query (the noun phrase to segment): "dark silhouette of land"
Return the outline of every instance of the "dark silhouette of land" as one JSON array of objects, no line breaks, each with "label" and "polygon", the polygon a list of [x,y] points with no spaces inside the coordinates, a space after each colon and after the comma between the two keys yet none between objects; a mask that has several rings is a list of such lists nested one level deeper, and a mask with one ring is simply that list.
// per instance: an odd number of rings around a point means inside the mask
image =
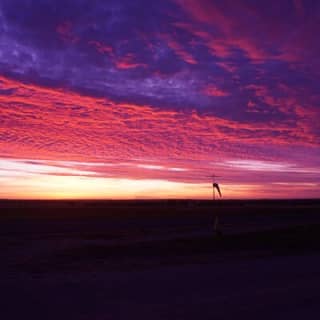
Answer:
[{"label": "dark silhouette of land", "polygon": [[[235,317],[255,319],[285,318],[296,319],[303,317],[314,318],[319,314],[320,260],[320,200],[298,200],[210,201],[191,200],[77,201],[16,201],[2,200],[0,204],[0,282],[3,319],[20,319],[24,317],[35,319],[150,319],[230,319]],[[215,215],[219,215],[223,236],[218,237],[213,233]]]}]

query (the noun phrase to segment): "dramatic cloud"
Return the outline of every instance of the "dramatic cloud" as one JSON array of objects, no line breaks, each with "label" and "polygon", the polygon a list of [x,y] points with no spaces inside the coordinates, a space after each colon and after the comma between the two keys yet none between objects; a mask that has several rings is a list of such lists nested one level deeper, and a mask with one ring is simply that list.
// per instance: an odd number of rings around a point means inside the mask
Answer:
[{"label": "dramatic cloud", "polygon": [[[123,181],[139,182],[142,191],[133,196],[166,196],[165,190],[151,187],[150,183],[171,182],[167,196],[210,197],[210,186],[207,175],[213,171],[222,173],[226,197],[319,197],[320,133],[320,96],[318,87],[320,46],[314,32],[320,25],[320,5],[314,1],[284,1],[273,6],[267,1],[220,1],[200,0],[130,1],[68,0],[64,1],[46,0],[40,2],[25,0],[3,0],[0,4],[0,183],[12,191],[1,192],[2,197],[28,197],[28,188],[36,195],[48,197],[52,194],[63,196],[58,190],[49,187],[40,194],[35,190],[43,184],[39,181],[45,177],[58,187],[59,181],[84,181],[91,187],[89,197],[111,197],[111,193],[92,189],[93,181],[99,185],[119,182],[113,197],[121,198],[121,188]],[[23,187],[23,174],[32,178],[27,186]],[[85,183],[81,187],[77,196],[85,196]],[[125,198],[134,194],[123,193]],[[151,191],[146,195],[146,185]]]}]

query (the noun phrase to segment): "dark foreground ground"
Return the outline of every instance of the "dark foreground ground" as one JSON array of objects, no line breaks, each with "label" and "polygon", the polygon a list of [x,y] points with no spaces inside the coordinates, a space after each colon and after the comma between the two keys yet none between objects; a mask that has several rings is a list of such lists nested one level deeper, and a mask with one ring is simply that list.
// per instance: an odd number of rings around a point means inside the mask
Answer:
[{"label": "dark foreground ground", "polygon": [[[0,202],[0,319],[84,319],[261,319],[320,319],[320,201],[312,200],[297,201],[229,201],[223,202],[195,201],[71,202]],[[219,215],[223,237],[218,237],[213,234],[214,215]]]}]

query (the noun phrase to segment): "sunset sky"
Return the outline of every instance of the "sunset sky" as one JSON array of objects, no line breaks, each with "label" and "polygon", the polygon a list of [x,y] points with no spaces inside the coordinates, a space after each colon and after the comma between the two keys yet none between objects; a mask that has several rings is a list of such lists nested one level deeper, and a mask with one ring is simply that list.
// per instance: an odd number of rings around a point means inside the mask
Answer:
[{"label": "sunset sky", "polygon": [[320,1],[304,0],[160,0],[0,0],[0,198],[97,198],[101,199],[138,198],[210,198],[212,193],[210,174],[215,173],[225,199],[240,198],[320,198]]}]

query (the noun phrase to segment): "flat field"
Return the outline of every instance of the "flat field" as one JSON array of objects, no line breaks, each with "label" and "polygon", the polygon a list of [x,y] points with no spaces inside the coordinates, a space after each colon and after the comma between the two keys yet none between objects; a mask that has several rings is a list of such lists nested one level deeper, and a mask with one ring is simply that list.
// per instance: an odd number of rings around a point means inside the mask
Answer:
[{"label": "flat field", "polygon": [[[319,299],[320,294],[320,200],[252,201],[218,201],[164,200],[160,201],[0,201],[0,295],[2,319],[190,319],[231,319],[235,317],[254,319],[287,318],[293,319],[316,318],[320,315]],[[222,236],[217,236],[213,230],[214,220],[217,215]]]}]

